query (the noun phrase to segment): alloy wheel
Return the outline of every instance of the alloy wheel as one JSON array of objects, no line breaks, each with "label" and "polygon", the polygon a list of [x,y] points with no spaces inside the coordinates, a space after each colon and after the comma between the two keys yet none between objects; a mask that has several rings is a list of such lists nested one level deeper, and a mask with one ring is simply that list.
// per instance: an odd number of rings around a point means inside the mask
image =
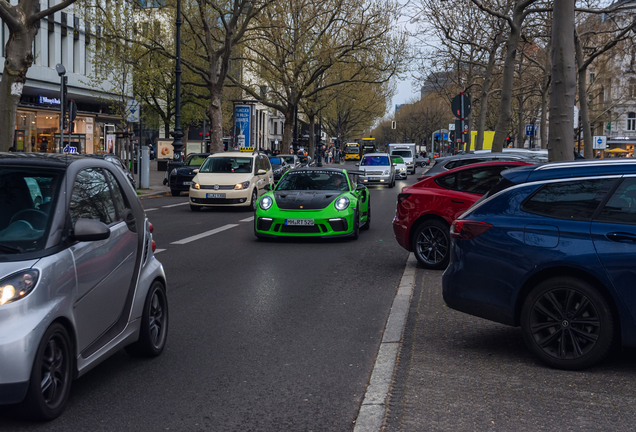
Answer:
[{"label": "alloy wheel", "polygon": [[418,253],[425,263],[432,266],[439,264],[445,260],[448,253],[449,245],[448,239],[446,235],[439,226],[432,225],[428,225],[418,234],[416,246],[418,250]]},{"label": "alloy wheel", "polygon": [[156,290],[153,294],[150,307],[149,316],[149,329],[151,342],[155,348],[159,348],[163,345],[165,336],[166,336],[164,319],[165,299],[162,291]]},{"label": "alloy wheel", "polygon": [[40,366],[41,370],[41,383],[40,383],[43,400],[49,408],[55,409],[64,401],[67,391],[66,387],[69,385],[70,375],[70,367],[69,348],[66,341],[61,335],[56,333],[48,340],[44,349]]}]

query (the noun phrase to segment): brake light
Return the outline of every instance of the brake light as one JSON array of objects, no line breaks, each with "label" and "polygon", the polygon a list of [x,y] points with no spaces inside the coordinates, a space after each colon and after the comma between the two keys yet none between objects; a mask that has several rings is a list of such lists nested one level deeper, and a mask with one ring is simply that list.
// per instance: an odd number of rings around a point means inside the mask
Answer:
[{"label": "brake light", "polygon": [[468,220],[457,220],[453,222],[451,227],[450,234],[452,238],[460,239],[471,240],[481,235],[486,232],[494,226],[484,222]]},{"label": "brake light", "polygon": [[153,224],[149,222],[148,221],[149,227],[149,231],[152,235],[154,229]]},{"label": "brake light", "polygon": [[409,193],[399,193],[397,199],[398,204],[403,202],[404,201],[412,194]]},{"label": "brake light", "polygon": [[154,240],[152,240],[152,252],[154,253],[156,250],[156,244]]}]

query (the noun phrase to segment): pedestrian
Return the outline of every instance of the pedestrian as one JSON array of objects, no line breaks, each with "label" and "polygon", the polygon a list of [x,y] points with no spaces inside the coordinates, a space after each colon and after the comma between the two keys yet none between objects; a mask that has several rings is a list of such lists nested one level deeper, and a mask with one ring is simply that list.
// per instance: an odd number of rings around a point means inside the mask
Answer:
[{"label": "pedestrian", "polygon": [[329,150],[327,154],[327,163],[330,164],[332,163],[332,159],[333,155],[331,150]]},{"label": "pedestrian", "polygon": [[8,152],[15,152],[15,148],[16,147],[12,146],[8,149]]}]

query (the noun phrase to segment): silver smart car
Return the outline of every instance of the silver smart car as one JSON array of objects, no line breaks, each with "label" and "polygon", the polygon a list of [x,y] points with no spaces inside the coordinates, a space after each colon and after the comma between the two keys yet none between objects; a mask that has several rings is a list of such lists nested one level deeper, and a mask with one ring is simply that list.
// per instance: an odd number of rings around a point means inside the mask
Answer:
[{"label": "silver smart car", "polygon": [[0,288],[0,404],[18,404],[19,411],[28,418],[50,420],[62,414],[68,397],[72,380],[80,376],[123,347],[130,355],[157,356],[163,351],[167,339],[168,313],[165,273],[153,254],[152,228],[134,190],[122,172],[110,162],[92,158],[47,154],[0,153]]}]

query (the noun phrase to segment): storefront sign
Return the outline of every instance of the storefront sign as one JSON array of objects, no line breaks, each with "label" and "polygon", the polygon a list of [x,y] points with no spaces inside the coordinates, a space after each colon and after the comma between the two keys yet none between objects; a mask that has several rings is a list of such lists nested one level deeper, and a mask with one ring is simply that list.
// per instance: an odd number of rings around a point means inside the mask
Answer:
[{"label": "storefront sign", "polygon": [[174,150],[172,145],[173,141],[172,139],[158,139],[157,142],[157,150],[158,154],[157,159],[167,159],[172,160],[174,155]]},{"label": "storefront sign", "polygon": [[52,105],[60,105],[60,99],[56,98],[50,98],[45,96],[39,95],[38,98],[38,104],[43,105],[43,104]]},{"label": "storefront sign", "polygon": [[237,136],[237,141],[238,147],[250,147],[251,145],[250,139],[251,123],[251,105],[237,105],[234,107],[235,111],[235,124],[239,132]]}]

